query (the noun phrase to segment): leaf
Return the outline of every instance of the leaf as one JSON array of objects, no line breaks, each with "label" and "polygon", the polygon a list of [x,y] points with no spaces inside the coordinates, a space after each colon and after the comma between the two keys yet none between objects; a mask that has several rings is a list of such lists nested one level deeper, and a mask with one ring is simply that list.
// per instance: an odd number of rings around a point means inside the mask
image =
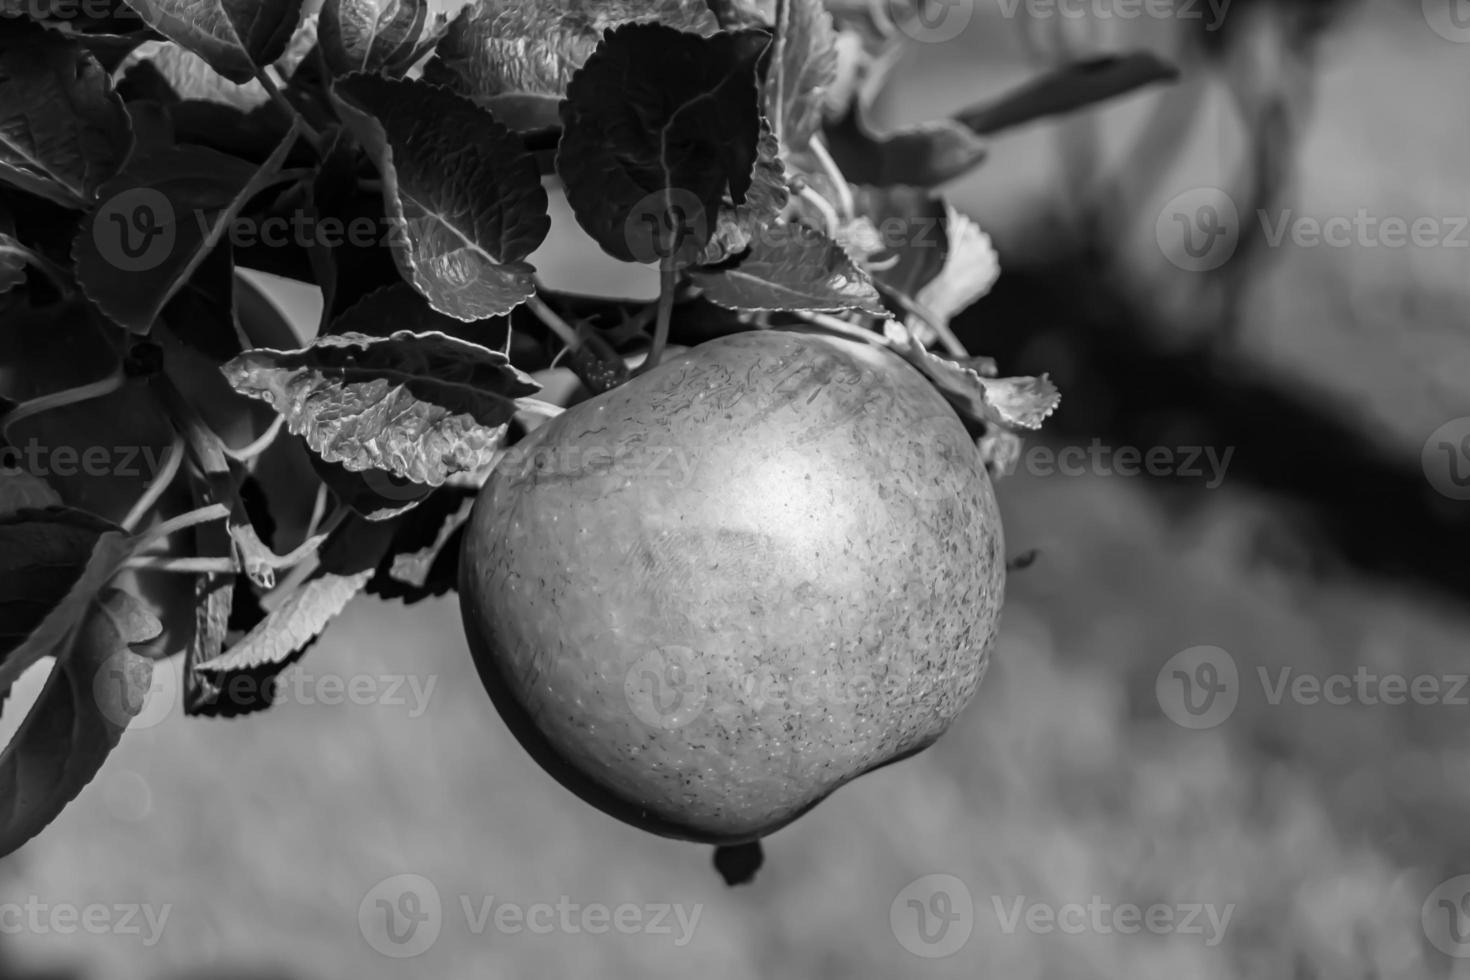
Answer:
[{"label": "leaf", "polygon": [[62,651],[37,700],[0,757],[0,857],[10,854],[46,827],[96,774],[130,722],[142,707],[151,684],[153,661],[131,648],[158,636],[163,627],[134,596],[120,590],[109,589],[89,601],[85,616],[68,650]]},{"label": "leaf", "polygon": [[853,183],[880,186],[906,185],[922,187],[933,187],[959,177],[977,166],[986,156],[988,143],[960,123],[950,120],[935,120],[881,135],[874,133],[866,121],[866,110],[861,100],[854,100],[843,115],[825,128],[827,149],[847,179]]},{"label": "leaf", "polygon": [[914,187],[860,187],[855,195],[859,212],[870,220],[881,244],[879,249],[870,255],[869,274],[882,290],[912,299],[944,269],[949,251],[949,239],[945,224],[947,209],[943,200],[926,189]]},{"label": "leaf", "polygon": [[698,262],[714,230],[715,217],[727,195],[735,206],[745,203],[757,157],[761,123],[756,84],[757,65],[769,42],[764,32],[722,33],[706,38],[654,24],[635,24],[613,29],[572,79],[561,107],[563,134],[554,163],[577,221],[612,257],[631,262],[663,261],[678,267]]},{"label": "leaf", "polygon": [[254,195],[277,179],[282,163],[295,141],[294,128],[260,167],[201,146],[179,145],[164,153],[136,159],[101,190],[102,202],[84,221],[72,248],[78,279],[84,293],[113,320],[135,333],[147,333],[167,303],[184,286],[202,256],[216,245],[210,236],[223,237],[223,230]]},{"label": "leaf", "polygon": [[548,201],[535,164],[518,139],[488,113],[469,100],[440,87],[421,82],[354,74],[336,81],[331,94],[344,121],[372,155],[382,175],[384,205],[395,231],[392,246],[401,273],[440,311],[461,320],[471,321],[507,313],[534,292],[533,267],[523,260],[540,245],[549,230]]},{"label": "leaf", "polygon": [[[6,519],[22,510],[63,506],[62,498],[43,478],[31,474],[23,470],[0,467],[0,519]],[[3,528],[0,528],[0,537],[3,537]]]},{"label": "leaf", "polygon": [[194,100],[233,107],[242,111],[249,111],[270,101],[270,96],[258,80],[251,78],[243,83],[237,83],[223,77],[200,56],[171,42],[163,41],[149,41],[141,45],[124,59],[118,74],[124,85],[139,85],[146,76],[156,73],[157,77],[147,79],[147,85],[164,87],[177,100]]},{"label": "leaf", "polygon": [[301,0],[127,0],[150,27],[201,57],[218,73],[235,84],[244,84],[253,78],[257,66],[263,67],[274,62],[284,54],[301,17]]},{"label": "leaf", "polygon": [[333,76],[356,71],[372,71],[394,76],[403,74],[434,46],[448,29],[448,16],[442,11],[430,15],[430,0],[340,0],[326,0],[322,7],[318,37],[323,58]]},{"label": "leaf", "polygon": [[352,598],[362,590],[373,571],[369,570],[346,575],[321,574],[307,580],[278,607],[225,654],[195,666],[198,671],[222,673],[284,663],[291,655],[320,634],[331,620],[343,611]]},{"label": "leaf", "polygon": [[949,248],[940,273],[923,287],[914,298],[922,308],[946,323],[988,292],[999,276],[998,259],[989,238],[974,221],[950,205],[946,205],[944,226]]},{"label": "leaf", "polygon": [[314,470],[339,501],[367,520],[375,522],[387,521],[413,510],[433,492],[433,487],[398,477],[382,469],[369,468],[358,471],[349,470],[340,463],[327,461],[312,452],[309,457]]},{"label": "leaf", "polygon": [[856,308],[875,315],[885,315],[879,297],[867,275],[858,268],[840,245],[820,233],[794,222],[771,229],[753,242],[747,255],[731,268],[693,270],[692,277],[708,300],[727,308],[752,311],[773,310],[838,311]]},{"label": "leaf", "polygon": [[1150,52],[1135,52],[1129,54],[1098,57],[1064,66],[1029,82],[994,101],[978,105],[955,114],[954,119],[978,135],[987,135],[1047,116],[1064,113],[1118,96],[1159,81],[1175,81],[1179,71]]},{"label": "leaf", "polygon": [[1055,410],[1060,401],[1060,394],[1047,376],[1002,378],[984,377],[973,365],[979,358],[968,364],[937,356],[925,350],[897,320],[887,320],[884,331],[891,348],[924,373],[964,417],[972,421],[1035,429]]},{"label": "leaf", "polygon": [[403,281],[396,281],[366,294],[329,324],[328,332],[335,334],[355,333],[378,337],[387,337],[401,331],[420,333],[435,331],[453,336],[456,330],[463,328],[462,322],[437,311],[427,303],[424,297]]},{"label": "leaf", "polygon": [[100,382],[120,368],[120,357],[107,341],[107,332],[116,332],[84,302],[78,299],[39,307],[26,307],[6,313],[0,332],[0,363],[10,370],[0,372],[0,398],[22,402],[69,389]]},{"label": "leaf", "polygon": [[0,205],[0,295],[26,282],[26,267],[30,250],[21,244],[15,236],[15,226],[10,214]]},{"label": "leaf", "polygon": [[424,68],[424,79],[450,87],[490,109],[513,130],[558,125],[557,107],[575,71],[583,65],[608,30],[629,23],[656,22],[681,31],[708,36],[720,27],[702,0],[478,0],[462,8],[437,46],[434,58]]},{"label": "leaf", "polygon": [[207,255],[193,275],[188,279],[161,312],[161,319],[177,337],[191,348],[218,362],[226,361],[244,349],[235,315],[234,293],[235,269],[232,246],[227,239]]},{"label": "leaf", "polygon": [[433,496],[399,523],[384,557],[366,588],[368,593],[383,599],[400,599],[406,604],[412,604],[432,596],[444,595],[457,587],[458,555],[463,534],[476,494],[473,490],[446,487],[434,492]]},{"label": "leaf", "polygon": [[57,34],[28,24],[14,27],[0,37],[0,180],[68,207],[85,207],[94,200],[100,187],[117,173],[132,148],[132,135],[128,116],[121,98],[114,92],[106,71],[84,47]]},{"label": "leaf", "polygon": [[379,469],[412,481],[438,487],[451,474],[484,466],[501,444],[507,424],[516,410],[515,399],[539,390],[535,381],[511,365],[505,355],[437,332],[418,334],[402,331],[381,339],[357,334],[321,336],[311,346],[299,351],[251,350],[228,363],[223,370],[236,390],[267,401],[284,416],[290,432],[304,436],[310,448],[329,462],[339,462],[352,471]]},{"label": "leaf", "polygon": [[700,258],[701,265],[716,265],[747,249],[753,239],[777,222],[790,199],[778,142],[768,123],[762,118],[756,159],[751,182],[743,203],[736,205],[728,197],[721,203],[714,231]]},{"label": "leaf", "polygon": [[133,553],[136,541],[120,528],[85,512],[64,507],[37,511],[22,511],[0,520],[0,689],[8,688],[31,665],[62,647],[78,629],[89,605]]},{"label": "leaf", "polygon": [[788,152],[804,151],[820,125],[824,93],[836,79],[837,59],[832,19],[819,0],[777,0],[773,56],[767,75],[765,91],[765,114],[771,121],[780,146]]}]

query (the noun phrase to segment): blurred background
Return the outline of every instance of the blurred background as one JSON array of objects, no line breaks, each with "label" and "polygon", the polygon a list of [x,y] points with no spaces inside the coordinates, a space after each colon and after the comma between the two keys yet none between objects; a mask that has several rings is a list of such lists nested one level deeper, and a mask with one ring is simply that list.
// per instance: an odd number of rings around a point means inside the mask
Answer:
[{"label": "blurred background", "polygon": [[[765,843],[766,863],[753,884],[727,889],[712,867],[710,848],[650,837],[601,815],[560,788],[522,752],[492,709],[470,663],[453,597],[409,606],[360,597],[289,674],[406,679],[368,704],[302,696],[238,721],[187,719],[165,689],[82,796],[39,838],[0,865],[0,901],[138,908],[135,935],[25,930],[0,917],[0,975],[27,978],[644,977],[1327,978],[1470,977],[1470,684],[1470,561],[1470,183],[1470,133],[1462,96],[1470,79],[1470,12],[1461,0],[1241,0],[1148,7],[1123,1],[976,3],[952,40],[914,45],[875,116],[886,127],[945,115],[1079,56],[1149,48],[1180,65],[1180,81],[997,138],[987,164],[945,190],[994,239],[1003,276],[957,325],[970,351],[998,358],[1004,375],[1050,372],[1065,394],[1061,409],[998,487],[1010,556],[1034,559],[1011,574],[996,660],[973,706],[931,751],[862,778]],[[636,906],[647,927],[625,933],[497,928],[495,908]],[[585,292],[653,293],[657,286],[562,239],[532,261]],[[383,901],[420,922],[423,949],[411,960],[366,927]],[[277,281],[272,295],[308,330],[314,297]],[[1423,233],[1406,243],[1388,218]]]}]

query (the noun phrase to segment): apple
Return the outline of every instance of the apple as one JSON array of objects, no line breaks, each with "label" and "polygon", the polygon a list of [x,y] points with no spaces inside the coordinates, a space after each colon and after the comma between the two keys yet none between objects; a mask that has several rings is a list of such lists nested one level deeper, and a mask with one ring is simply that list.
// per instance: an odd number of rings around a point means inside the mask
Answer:
[{"label": "apple", "polygon": [[609,814],[659,835],[720,844],[754,841],[787,824],[850,780],[932,745],[972,699],[995,641],[1005,576],[1001,525],[994,494],[977,448],[953,410],[917,370],[882,348],[819,334],[762,329],[701,344],[616,388],[575,406],[523,439],[494,471],[476,500],[461,552],[460,599],[467,639],[479,674],[502,718],[532,757],[564,786]]}]

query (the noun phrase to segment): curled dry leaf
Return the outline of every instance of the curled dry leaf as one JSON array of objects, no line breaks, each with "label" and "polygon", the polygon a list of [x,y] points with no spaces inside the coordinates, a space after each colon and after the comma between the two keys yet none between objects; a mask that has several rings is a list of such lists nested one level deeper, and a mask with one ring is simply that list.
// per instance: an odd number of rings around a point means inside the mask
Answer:
[{"label": "curled dry leaf", "polygon": [[884,332],[891,348],[924,373],[964,417],[971,421],[1031,429],[1039,428],[1043,420],[1052,413],[1060,402],[1060,394],[1047,376],[1000,378],[983,376],[974,365],[937,356],[927,351],[899,321],[889,320],[885,323]]},{"label": "curled dry leaf", "polygon": [[297,351],[249,350],[224,366],[226,379],[241,393],[267,401],[284,416],[290,432],[304,437],[309,447],[324,459],[353,471],[382,470],[413,482],[439,486],[452,474],[486,466],[501,443],[518,398],[540,390],[535,380],[510,364],[506,355],[438,332],[417,333],[402,330],[385,338],[352,333],[320,337],[309,347]]}]

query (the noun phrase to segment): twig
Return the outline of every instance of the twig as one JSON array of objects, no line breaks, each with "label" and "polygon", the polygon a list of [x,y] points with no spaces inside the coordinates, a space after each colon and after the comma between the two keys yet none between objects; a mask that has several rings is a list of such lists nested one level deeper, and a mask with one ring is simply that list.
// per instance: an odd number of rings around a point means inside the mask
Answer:
[{"label": "twig", "polygon": [[139,551],[153,542],[161,540],[187,528],[213,520],[223,519],[229,517],[229,509],[222,504],[216,503],[192,510],[162,522],[139,535],[140,540]]},{"label": "twig", "polygon": [[843,226],[842,221],[832,204],[809,184],[804,184],[798,193],[801,198],[822,214],[827,229],[828,235],[834,239],[838,237]]},{"label": "twig", "polygon": [[913,299],[900,293],[893,293],[894,298],[907,312],[921,320],[933,329],[949,355],[958,359],[967,359],[970,354],[952,330],[947,319],[935,313]]},{"label": "twig", "polygon": [[41,396],[22,403],[0,418],[0,432],[7,435],[11,426],[25,419],[51,410],[101,397],[121,389],[127,380],[120,366],[107,376],[98,381]]},{"label": "twig", "polygon": [[538,294],[534,294],[525,301],[527,306],[537,318],[543,322],[550,330],[558,336],[569,349],[576,349],[580,344],[580,339],[577,335],[576,330],[572,327],[543,301]]},{"label": "twig", "polygon": [[158,473],[137,500],[121,523],[122,527],[129,532],[133,531],[142,519],[155,504],[178,473],[185,449],[183,437],[175,432]]},{"label": "twig", "polygon": [[838,198],[835,204],[844,222],[852,221],[856,213],[856,204],[848,182],[838,166],[825,147],[822,139],[818,134],[810,138],[810,149],[833,185]]},{"label": "twig", "polygon": [[144,555],[132,558],[125,563],[125,567],[130,569],[163,572],[195,574],[234,574],[238,572],[234,559],[217,557],[174,557],[159,555]]},{"label": "twig", "polygon": [[252,442],[237,450],[224,446],[225,455],[231,459],[243,463],[248,462],[266,450],[274,441],[283,427],[284,416],[276,415],[265,432]]},{"label": "twig", "polygon": [[292,132],[301,134],[308,142],[319,158],[325,154],[325,142],[321,133],[305,119],[303,115],[286,98],[264,67],[256,65],[255,76],[267,93],[271,100],[284,110],[293,121]]},{"label": "twig", "polygon": [[805,311],[794,311],[796,315],[823,329],[857,341],[890,348],[892,345],[884,335],[855,326],[837,317],[824,313]]}]

